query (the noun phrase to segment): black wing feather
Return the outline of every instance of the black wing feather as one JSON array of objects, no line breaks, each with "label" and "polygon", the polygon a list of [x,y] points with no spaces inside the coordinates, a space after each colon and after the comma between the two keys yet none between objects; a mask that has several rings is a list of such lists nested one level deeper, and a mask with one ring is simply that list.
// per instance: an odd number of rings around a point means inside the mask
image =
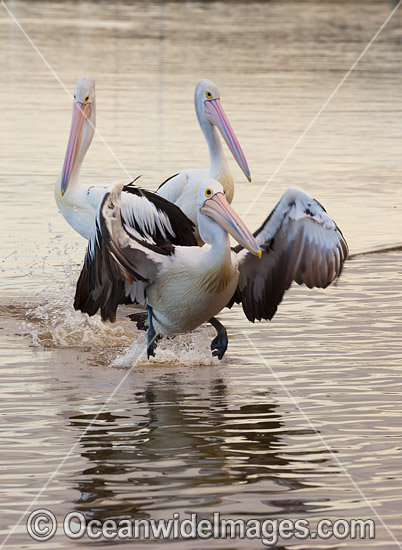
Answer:
[{"label": "black wing feather", "polygon": [[[134,185],[133,182],[123,187],[123,192],[139,197],[143,197],[155,206],[158,211],[166,215],[170,222],[173,232],[167,232],[166,236],[161,233],[160,229],[156,226],[152,236],[155,243],[162,246],[167,240],[171,243],[178,246],[197,246],[197,242],[194,234],[195,226],[193,222],[189,220],[179,207],[160,196]],[[139,234],[143,234],[143,228],[138,222],[133,212],[128,208],[123,208],[123,218],[126,225],[133,228]]]},{"label": "black wing feather", "polygon": [[263,319],[271,320],[286,292],[294,281],[300,284],[304,284],[310,288],[315,287],[325,288],[341,275],[343,264],[348,254],[348,247],[340,230],[327,214],[323,206],[301,190],[289,189],[262,225],[254,234],[259,245],[263,252],[261,260],[238,245],[234,250],[238,255],[240,276],[238,286],[227,307],[232,307],[234,303],[241,303],[247,318],[252,322]]},{"label": "black wing feather", "polygon": [[96,217],[94,229],[89,242],[82,270],[77,283],[74,304],[74,308],[92,316],[100,309],[103,320],[115,321],[118,304],[139,303],[128,295],[127,286],[135,282],[150,283],[147,272],[152,273],[156,270],[153,266],[146,268],[140,268],[144,264],[149,266],[150,262],[146,255],[146,250],[155,252],[162,256],[174,254],[174,245],[168,241],[159,246],[132,236],[126,227],[121,213],[119,196],[112,191],[105,194]]}]

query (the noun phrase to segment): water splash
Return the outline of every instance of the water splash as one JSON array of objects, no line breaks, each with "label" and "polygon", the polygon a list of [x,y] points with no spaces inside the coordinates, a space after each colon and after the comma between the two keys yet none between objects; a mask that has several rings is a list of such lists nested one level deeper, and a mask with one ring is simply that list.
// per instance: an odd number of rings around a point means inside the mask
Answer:
[{"label": "water splash", "polygon": [[99,347],[120,347],[129,344],[133,336],[120,324],[103,323],[99,316],[89,317],[72,309],[72,299],[69,304],[59,301],[47,302],[28,311],[27,315],[28,321],[24,321],[21,326],[24,335],[31,335],[33,346],[58,347],[82,347],[86,349],[91,349]]},{"label": "water splash", "polygon": [[129,368],[136,364],[161,364],[195,366],[209,366],[218,364],[219,360],[212,356],[209,345],[212,338],[210,334],[211,330],[208,327],[204,326],[189,334],[181,335],[171,338],[165,338],[159,341],[156,351],[156,357],[148,360],[145,353],[146,343],[146,338],[140,338],[133,343],[123,354],[115,358],[112,363],[112,367]]},{"label": "water splash", "polygon": [[129,345],[133,338],[133,331],[132,326],[125,327],[119,322],[114,324],[101,322],[100,316],[90,317],[74,310],[73,305],[76,281],[78,276],[78,267],[68,262],[63,268],[64,274],[60,281],[49,278],[47,287],[39,294],[39,303],[28,308],[26,312],[26,320],[20,324],[20,328],[24,335],[30,335],[33,346],[58,347],[74,346],[89,349],[100,347],[120,347]]},{"label": "water splash", "polygon": [[145,351],[146,347],[146,334],[137,330],[135,324],[124,316],[124,308],[119,309],[121,315],[115,323],[103,322],[98,314],[92,317],[74,310],[73,305],[76,281],[79,273],[79,267],[72,261],[62,267],[63,275],[55,279],[53,274],[48,276],[46,288],[38,294],[39,302],[24,309],[23,314],[25,318],[19,325],[22,335],[30,337],[32,346],[49,347],[69,347],[82,348],[87,351],[98,350],[112,351],[112,358],[117,350],[118,356],[112,360],[111,366],[121,368],[129,368],[137,363],[145,364],[210,365],[217,364],[218,360],[212,356],[209,345],[213,337],[213,328],[204,326],[190,334],[180,335],[174,338],[163,338],[158,344],[156,358],[147,359]]}]

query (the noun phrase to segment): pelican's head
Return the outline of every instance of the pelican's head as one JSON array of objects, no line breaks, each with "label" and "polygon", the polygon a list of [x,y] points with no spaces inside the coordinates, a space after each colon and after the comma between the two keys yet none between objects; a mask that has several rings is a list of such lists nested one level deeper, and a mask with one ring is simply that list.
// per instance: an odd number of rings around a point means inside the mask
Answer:
[{"label": "pelican's head", "polygon": [[204,183],[199,187],[198,200],[198,207],[200,212],[212,219],[217,223],[240,244],[248,249],[260,258],[262,253],[254,237],[227,201],[225,197],[225,192],[223,187],[217,180],[211,179],[206,179]]},{"label": "pelican's head", "polygon": [[198,83],[195,90],[195,106],[197,114],[201,127],[203,127],[203,121],[206,120],[213,125],[217,127],[235,159],[248,180],[251,181],[250,171],[244,154],[233,130],[220,102],[220,91],[216,84],[210,80],[206,79],[202,79]]},{"label": "pelican's head", "polygon": [[77,159],[82,143],[85,144],[85,153],[92,139],[95,127],[95,81],[85,77],[79,79],[76,84],[74,89],[73,112],[69,138],[63,167],[61,183],[61,194],[64,195],[69,184],[72,172],[76,163]]}]

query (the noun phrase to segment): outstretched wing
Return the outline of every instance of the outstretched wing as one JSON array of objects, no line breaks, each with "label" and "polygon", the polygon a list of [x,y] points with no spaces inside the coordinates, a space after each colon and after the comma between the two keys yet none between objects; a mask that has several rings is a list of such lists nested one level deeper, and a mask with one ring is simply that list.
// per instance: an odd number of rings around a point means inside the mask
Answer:
[{"label": "outstretched wing", "polygon": [[154,281],[157,272],[165,257],[174,253],[174,246],[168,242],[163,245],[158,245],[132,235],[125,225],[121,210],[121,198],[122,185],[114,184],[106,193],[98,209],[94,228],[88,246],[82,270],[77,284],[74,304],[74,308],[93,316],[100,308],[103,320],[115,321],[117,306],[122,303],[133,302],[144,304],[146,288]]},{"label": "outstretched wing", "polygon": [[274,209],[262,225],[254,234],[259,245],[263,251],[261,260],[241,247],[234,248],[238,255],[240,276],[236,292],[228,306],[231,307],[235,302],[242,303],[243,310],[250,321],[265,319],[272,319],[285,292],[294,281],[307,286],[324,288],[340,276],[344,262],[348,254],[347,244],[341,232],[335,223],[327,214],[322,205],[302,190],[289,188]]},{"label": "outstretched wing", "polygon": [[[121,208],[122,216],[126,229],[134,236],[139,239],[143,239],[150,243],[163,245],[166,241],[176,245],[187,246],[196,246],[195,226],[178,207],[162,197],[133,185],[129,184],[123,187],[121,198]],[[89,201],[96,210],[100,205],[108,188],[101,186],[91,186],[87,192]]]}]

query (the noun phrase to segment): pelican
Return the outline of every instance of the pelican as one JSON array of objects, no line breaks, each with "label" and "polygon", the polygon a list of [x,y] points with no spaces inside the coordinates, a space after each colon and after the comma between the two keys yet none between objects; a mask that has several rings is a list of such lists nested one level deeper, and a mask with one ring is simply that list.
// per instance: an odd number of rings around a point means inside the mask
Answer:
[{"label": "pelican", "polygon": [[[168,242],[162,245],[157,245],[128,231],[121,216],[121,184],[114,184],[105,195],[99,208],[94,231],[90,239],[82,270],[77,285],[74,307],[92,316],[101,307],[103,319],[114,320],[117,306],[119,302],[111,291],[117,282],[124,281],[127,293],[132,300],[147,307],[148,317],[148,358],[155,355],[156,339],[160,336],[169,336],[192,331],[209,319],[213,325],[214,316],[226,306],[236,290],[239,276],[237,255],[230,248],[229,234],[233,236],[241,246],[261,259],[261,252],[254,238],[226,200],[224,189],[218,181],[208,178],[199,186],[197,202],[199,234],[207,246],[202,247],[175,246]],[[225,335],[218,331],[218,335],[211,344],[214,354],[221,358],[226,350]]]},{"label": "pelican", "polygon": [[[186,169],[171,177],[161,184],[156,193],[178,206],[196,226],[198,217],[197,206],[198,189],[206,177],[216,179],[223,185],[227,201],[231,204],[234,194],[234,182],[224,155],[223,148],[216,129],[218,129],[238,164],[248,180],[251,181],[250,171],[244,154],[220,102],[220,92],[218,86],[210,80],[202,79],[196,84],[194,101],[197,118],[209,149],[210,169]],[[197,237],[199,244],[203,244],[197,231]]]},{"label": "pelican", "polygon": [[[63,168],[57,179],[55,187],[55,199],[60,211],[68,223],[81,235],[88,240],[91,234],[98,207],[107,191],[108,185],[90,185],[80,182],[80,172],[83,161],[94,136],[96,121],[96,108],[95,81],[84,77],[77,81],[74,90],[73,112],[69,139],[65,156]],[[124,189],[122,195],[122,215],[127,226],[135,233],[155,241],[161,241],[170,240],[173,244],[192,245],[196,242],[193,224],[186,217],[179,208],[167,201],[162,197],[150,192],[128,184]]]},{"label": "pelican", "polygon": [[[120,213],[120,200],[121,186],[116,185],[109,190],[99,207],[95,230],[90,240],[83,267],[77,286],[74,307],[93,316],[100,307],[103,318],[114,320],[118,303],[110,289],[118,282],[124,281],[127,293],[136,301],[148,307],[148,357],[155,354],[155,342],[158,337],[191,331],[205,321],[214,316],[225,307],[230,307],[240,302],[249,321],[272,319],[285,292],[294,281],[307,286],[325,288],[339,277],[348,252],[347,244],[340,230],[321,205],[304,191],[294,188],[287,190],[271,213],[253,236],[230,207],[221,184],[215,180],[207,179],[199,186],[197,205],[200,236],[207,245],[203,247],[182,247],[169,244],[157,247],[133,236],[126,229]],[[227,333],[217,328],[218,334],[211,345],[220,360],[227,349]],[[231,251],[228,234],[232,235],[240,244]]]}]

